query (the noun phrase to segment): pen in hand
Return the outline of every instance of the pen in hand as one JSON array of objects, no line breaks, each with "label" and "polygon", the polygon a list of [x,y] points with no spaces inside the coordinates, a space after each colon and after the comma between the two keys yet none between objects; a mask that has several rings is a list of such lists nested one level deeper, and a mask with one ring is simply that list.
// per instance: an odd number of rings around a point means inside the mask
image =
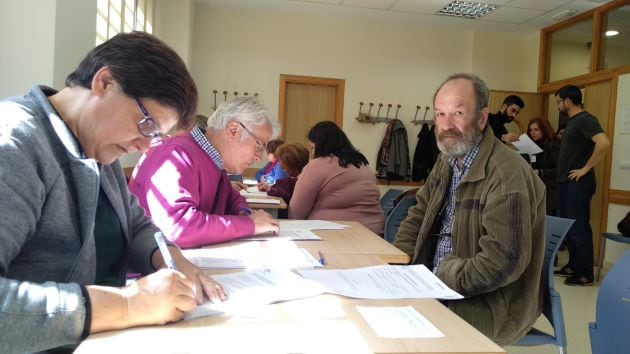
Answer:
[{"label": "pen in hand", "polygon": [[158,245],[160,252],[167,267],[172,270],[177,270],[175,263],[168,249],[165,237],[162,232],[157,231],[154,235],[156,241]]},{"label": "pen in hand", "polygon": [[318,251],[319,259],[319,261],[321,265],[325,265],[325,263],[326,263],[322,253],[320,252],[322,251]]}]

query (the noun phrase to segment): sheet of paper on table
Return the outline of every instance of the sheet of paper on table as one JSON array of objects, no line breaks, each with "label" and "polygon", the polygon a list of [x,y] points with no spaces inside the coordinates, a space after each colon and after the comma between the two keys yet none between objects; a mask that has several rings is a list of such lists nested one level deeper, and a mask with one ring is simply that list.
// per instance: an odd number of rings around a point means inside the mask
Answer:
[{"label": "sheet of paper on table", "polygon": [[320,295],[325,292],[325,288],[320,284],[303,278],[288,270],[265,266],[246,271],[228,274],[216,275],[212,277],[221,284],[228,293],[229,299],[216,305],[209,302],[202,304],[184,316],[185,320],[208,316],[231,315],[240,315],[245,316],[249,313],[255,313],[257,308],[268,304]]},{"label": "sheet of paper on table", "polygon": [[321,240],[321,238],[308,229],[291,229],[287,230],[280,226],[280,231],[278,235],[256,235],[247,237],[242,240],[254,240],[265,241],[279,239],[290,240],[294,241],[303,240]]},{"label": "sheet of paper on table", "polygon": [[336,223],[330,221],[318,220],[280,220],[280,226],[281,230],[293,230],[297,229],[318,230],[341,230],[350,227],[347,225]]},{"label": "sheet of paper on table", "polygon": [[303,277],[320,283],[327,288],[328,292],[355,298],[370,299],[430,298],[449,299],[460,299],[464,297],[449,288],[434,274],[423,265],[398,266],[394,265],[380,265],[353,269],[296,270]]},{"label": "sheet of paper on table", "polygon": [[434,338],[445,337],[445,335],[415,309],[411,306],[397,307],[376,307],[356,306],[359,312],[372,329],[379,337],[386,338]]},{"label": "sheet of paper on table", "polygon": [[306,250],[298,247],[293,243],[285,240],[273,240],[268,242],[264,246],[259,242],[250,242],[218,248],[209,248],[182,250],[183,255],[194,264],[203,269],[250,269],[264,265],[287,269],[311,269],[317,267],[322,267],[321,263]]},{"label": "sheet of paper on table", "polygon": [[250,197],[246,197],[246,202],[250,204],[263,204],[280,205],[280,200],[278,199],[270,198]]}]

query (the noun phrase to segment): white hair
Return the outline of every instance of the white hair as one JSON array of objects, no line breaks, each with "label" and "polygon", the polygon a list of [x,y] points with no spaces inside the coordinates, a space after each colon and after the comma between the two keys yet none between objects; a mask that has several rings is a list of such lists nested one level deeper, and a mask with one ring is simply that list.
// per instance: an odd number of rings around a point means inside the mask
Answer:
[{"label": "white hair", "polygon": [[207,129],[211,129],[215,131],[219,131],[225,129],[232,122],[239,122],[249,128],[270,125],[272,130],[271,140],[278,136],[280,128],[277,118],[270,116],[268,109],[259,99],[251,96],[242,96],[231,99],[220,104],[212,115],[208,120],[207,125]]}]

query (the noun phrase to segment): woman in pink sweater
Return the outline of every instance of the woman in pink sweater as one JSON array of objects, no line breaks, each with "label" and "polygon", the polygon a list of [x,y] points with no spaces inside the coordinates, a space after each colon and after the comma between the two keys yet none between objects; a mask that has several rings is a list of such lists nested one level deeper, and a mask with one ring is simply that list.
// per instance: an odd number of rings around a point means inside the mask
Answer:
[{"label": "woman in pink sweater", "polygon": [[322,121],[312,127],[307,136],[314,152],[314,158],[304,168],[296,183],[289,207],[289,219],[317,219],[324,220],[357,221],[372,231],[378,234],[383,233],[384,215],[379,203],[380,193],[376,184],[375,176],[368,166],[368,162],[364,155],[354,148],[344,132],[332,121]]}]

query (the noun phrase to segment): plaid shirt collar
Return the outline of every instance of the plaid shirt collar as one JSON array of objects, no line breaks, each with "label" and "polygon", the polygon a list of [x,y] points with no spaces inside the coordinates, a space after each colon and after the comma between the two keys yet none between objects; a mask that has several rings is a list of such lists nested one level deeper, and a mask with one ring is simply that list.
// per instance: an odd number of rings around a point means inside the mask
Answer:
[{"label": "plaid shirt collar", "polygon": [[448,161],[449,164],[453,170],[458,176],[459,178],[463,178],[466,174],[472,165],[479,151],[481,140],[468,152],[464,156],[462,166],[461,168],[458,167],[457,162],[457,158],[455,157],[449,158]]},{"label": "plaid shirt collar", "polygon": [[197,144],[201,147],[212,160],[220,171],[224,169],[224,163],[222,158],[219,153],[216,149],[208,140],[204,134],[199,128],[200,127],[195,126],[190,133],[193,138]]}]

